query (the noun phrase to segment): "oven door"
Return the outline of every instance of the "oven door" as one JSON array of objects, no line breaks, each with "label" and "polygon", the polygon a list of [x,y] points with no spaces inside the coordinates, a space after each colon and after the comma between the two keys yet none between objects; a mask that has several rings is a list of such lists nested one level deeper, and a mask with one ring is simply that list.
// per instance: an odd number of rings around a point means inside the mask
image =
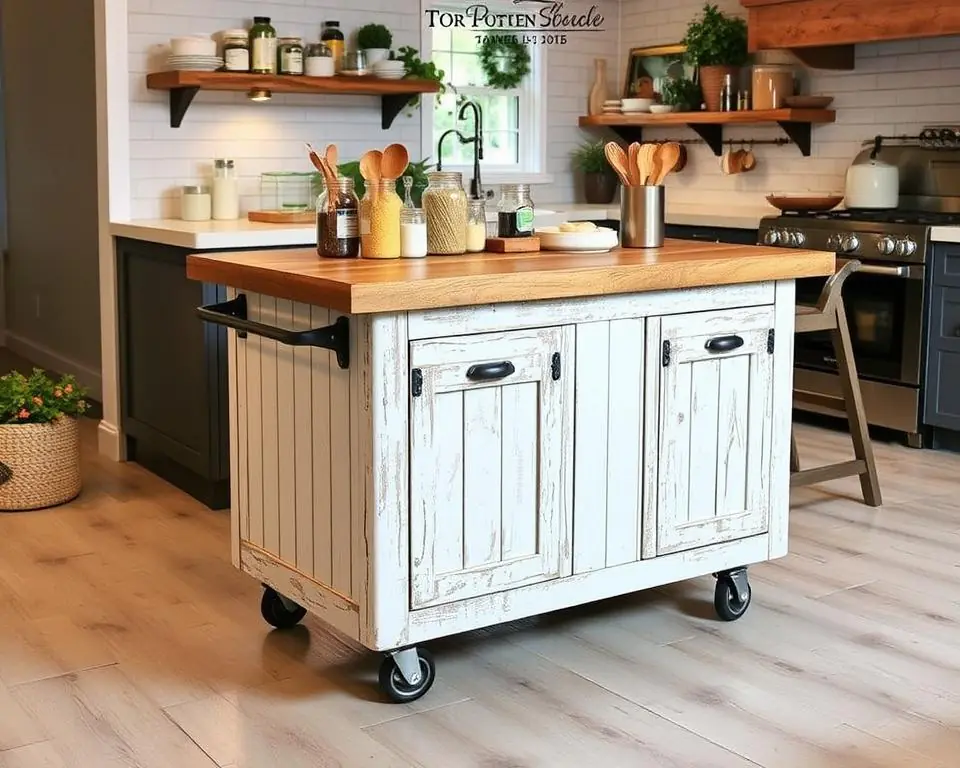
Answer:
[{"label": "oven door", "polygon": [[[843,288],[843,296],[858,375],[863,379],[915,386],[920,385],[923,314],[924,266],[890,263],[864,262],[862,267],[848,278]],[[797,334],[795,359],[798,367],[831,372],[837,371],[836,360],[828,332]],[[816,305],[826,279],[798,279],[797,286],[797,304]],[[838,269],[847,261],[838,255],[837,263]]]}]

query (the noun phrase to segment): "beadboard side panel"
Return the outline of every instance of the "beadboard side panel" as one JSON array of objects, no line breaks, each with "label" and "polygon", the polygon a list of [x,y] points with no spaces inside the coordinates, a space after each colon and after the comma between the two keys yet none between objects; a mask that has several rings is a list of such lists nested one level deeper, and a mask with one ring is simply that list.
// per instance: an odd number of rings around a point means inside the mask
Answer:
[{"label": "beadboard side panel", "polygon": [[[341,596],[357,601],[365,580],[365,573],[354,573],[354,488],[360,487],[353,477],[360,450],[354,443],[359,430],[356,422],[359,373],[339,369],[334,352],[318,348],[289,346],[249,333],[246,338],[237,338],[232,378],[237,394],[232,427],[236,435],[236,467],[247,467],[235,481],[237,528],[240,546],[251,545],[290,569]],[[249,320],[296,331],[322,327],[336,319],[336,313],[308,305],[246,293]],[[355,363],[360,343],[355,332],[350,340]]]},{"label": "beadboard side panel", "polygon": [[640,471],[643,434],[643,377],[645,350],[645,319],[622,319],[578,324],[576,330],[576,405],[574,513],[574,573],[584,573],[635,561],[640,558],[640,544],[642,497]]}]

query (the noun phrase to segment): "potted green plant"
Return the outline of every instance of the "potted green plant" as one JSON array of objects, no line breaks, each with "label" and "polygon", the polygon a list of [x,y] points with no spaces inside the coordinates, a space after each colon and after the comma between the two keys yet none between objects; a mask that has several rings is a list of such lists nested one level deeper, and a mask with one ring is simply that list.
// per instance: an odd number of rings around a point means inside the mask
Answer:
[{"label": "potted green plant", "polygon": [[365,52],[367,68],[371,67],[378,62],[389,58],[391,48],[393,40],[392,34],[388,28],[381,24],[372,23],[361,26],[357,32],[357,47]]},{"label": "potted green plant", "polygon": [[607,204],[611,203],[615,195],[617,187],[617,177],[607,161],[604,150],[605,142],[601,140],[582,143],[572,154],[575,167],[583,174],[584,193],[587,204]]},{"label": "potted green plant", "polygon": [[740,69],[748,60],[747,24],[744,19],[720,12],[715,4],[706,3],[700,16],[696,17],[688,26],[684,40],[687,57],[698,66],[700,83],[707,111],[720,111],[721,93],[726,75],[730,75],[736,84]]},{"label": "potted green plant", "polygon": [[86,393],[70,375],[55,380],[36,368],[29,378],[15,371],[0,378],[0,511],[19,511],[45,508],[68,502],[77,496],[81,489],[79,426],[78,419],[87,410]]},{"label": "potted green plant", "polygon": [[661,86],[661,100],[663,104],[672,106],[676,112],[699,111],[701,103],[701,89],[699,84],[685,77],[668,78]]}]

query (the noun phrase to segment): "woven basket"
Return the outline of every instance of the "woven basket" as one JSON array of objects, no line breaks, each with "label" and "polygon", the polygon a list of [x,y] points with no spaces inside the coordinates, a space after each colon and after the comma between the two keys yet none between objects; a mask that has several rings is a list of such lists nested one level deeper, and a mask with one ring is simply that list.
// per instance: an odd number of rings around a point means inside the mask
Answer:
[{"label": "woven basket", "polygon": [[55,422],[46,424],[0,425],[0,511],[19,511],[39,509],[63,504],[77,497],[81,489],[79,427],[76,418],[64,417]]}]

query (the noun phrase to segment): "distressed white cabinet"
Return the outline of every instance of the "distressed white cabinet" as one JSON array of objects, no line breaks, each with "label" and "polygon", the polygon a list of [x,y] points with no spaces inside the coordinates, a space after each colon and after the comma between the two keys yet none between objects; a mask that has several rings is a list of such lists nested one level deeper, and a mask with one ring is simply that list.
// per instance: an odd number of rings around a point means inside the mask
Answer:
[{"label": "distressed white cabinet", "polygon": [[771,429],[773,414],[774,307],[753,307],[726,311],[683,314],[651,319],[648,352],[649,380],[648,407],[656,414],[655,429],[646,434],[648,462],[655,470],[655,517],[647,528],[656,538],[646,543],[645,554],[659,556],[766,533],[770,517]]},{"label": "distressed white cabinet", "polygon": [[410,350],[410,511],[412,607],[418,609],[554,579],[570,573],[567,471],[572,445],[572,370],[566,371],[573,328],[555,327],[412,342]]}]

